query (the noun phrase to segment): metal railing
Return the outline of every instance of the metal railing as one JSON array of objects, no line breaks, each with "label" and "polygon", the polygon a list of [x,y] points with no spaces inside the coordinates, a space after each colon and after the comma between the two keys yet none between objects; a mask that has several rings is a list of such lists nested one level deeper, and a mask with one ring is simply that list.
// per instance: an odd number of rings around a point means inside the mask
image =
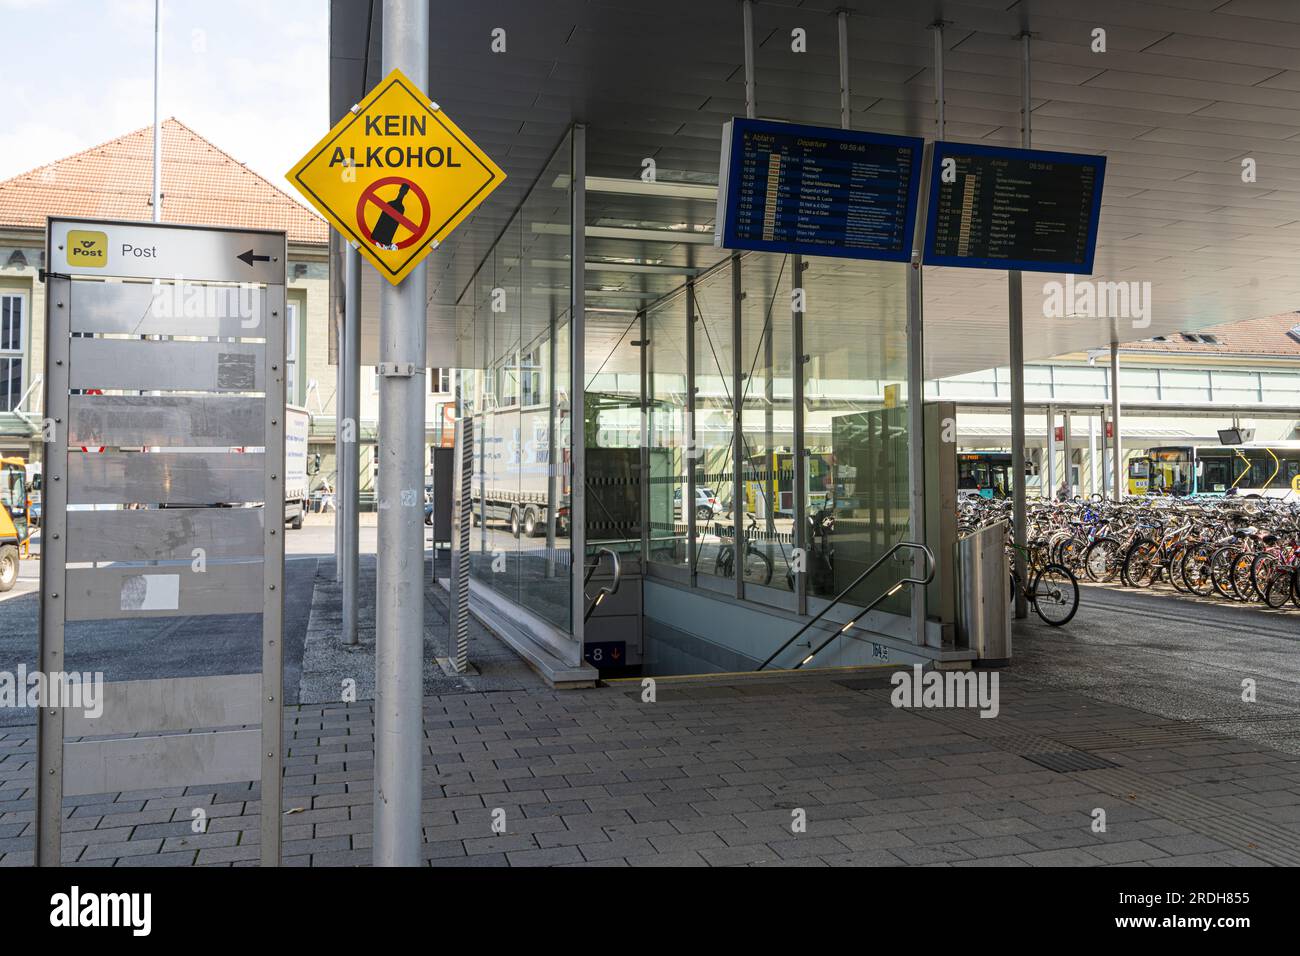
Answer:
[{"label": "metal railing", "polygon": [[586,597],[585,587],[601,563],[601,555],[608,554],[611,559],[613,571],[613,579],[610,585],[601,587],[594,599],[590,602],[584,615],[584,622],[590,618],[596,609],[605,598],[618,592],[621,582],[621,561],[616,551],[607,547],[601,547],[598,551],[594,562],[588,566],[584,579],[584,597]]},{"label": "metal railing", "polygon": [[808,663],[836,638],[849,632],[862,617],[907,585],[928,585],[934,579],[935,567],[934,555],[927,546],[915,542],[899,541],[862,572],[832,600],[755,669],[763,670],[834,607],[840,603],[850,592],[900,550],[907,549],[919,550],[924,554],[926,561],[926,572],[924,578],[902,577],[885,591],[856,613],[854,617],[810,652],[806,657],[789,669],[798,669]]}]

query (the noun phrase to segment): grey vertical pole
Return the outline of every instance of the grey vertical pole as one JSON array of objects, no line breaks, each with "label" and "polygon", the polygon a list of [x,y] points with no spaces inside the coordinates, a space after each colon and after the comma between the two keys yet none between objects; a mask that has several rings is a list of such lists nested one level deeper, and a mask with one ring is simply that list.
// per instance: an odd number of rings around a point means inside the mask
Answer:
[{"label": "grey vertical pole", "polygon": [[579,665],[583,660],[585,600],[584,585],[586,545],[585,496],[585,245],[585,204],[586,126],[575,123],[571,136],[571,181],[570,368],[572,377],[570,395],[571,457],[570,534],[571,556],[571,625],[575,643],[569,663]]},{"label": "grey vertical pole", "polygon": [[[380,347],[379,472],[377,494],[379,513],[376,607],[376,668],[373,861],[376,866],[418,866],[420,861],[423,733],[422,706],[424,524],[422,510],[427,265],[421,263],[397,286],[382,284],[380,299]],[[429,7],[423,0],[383,0],[383,72],[400,69],[423,88],[428,80]]]},{"label": "grey vertical pole", "polygon": [[1057,489],[1056,470],[1056,443],[1055,439],[1056,417],[1055,405],[1049,404],[1046,409],[1047,427],[1047,439],[1048,461],[1047,465],[1048,483],[1048,492],[1047,499],[1055,501]]},{"label": "grey vertical pole", "polygon": [[1066,488],[1066,498],[1070,499],[1075,495],[1074,488],[1072,464],[1073,452],[1071,430],[1071,410],[1066,406],[1062,411],[1062,427],[1063,475]]},{"label": "grey vertical pole", "polygon": [[[1021,581],[1025,581],[1026,569],[1023,549],[1027,543],[1027,518],[1025,462],[1025,392],[1023,346],[1023,305],[1021,272],[1013,271],[1008,274],[1009,302],[1009,330],[1011,402],[1011,432],[1013,519],[1014,560],[1016,572]],[[1021,590],[1017,589],[1015,597],[1014,618],[1022,619],[1028,616],[1027,599]],[[1040,471],[1040,492],[1042,479]]]},{"label": "grey vertical pole", "polygon": [[848,42],[848,11],[842,8],[836,11],[837,21],[839,65],[841,129],[851,129],[851,109]]},{"label": "grey vertical pole", "polygon": [[161,137],[159,104],[160,92],[160,68],[161,46],[160,32],[161,0],[155,0],[154,21],[154,63],[152,147],[153,155],[152,218],[153,223],[160,223],[162,194],[161,181]]},{"label": "grey vertical pole", "polygon": [[1100,489],[1103,499],[1110,499],[1110,478],[1109,443],[1106,433],[1108,418],[1104,404],[1099,410],[1100,428],[1100,451],[1099,455],[1100,477]]},{"label": "grey vertical pole", "polygon": [[754,49],[753,0],[743,0],[742,6],[743,18],[746,117],[753,119],[756,114],[756,93]]},{"label": "grey vertical pole", "polygon": [[[921,267],[921,245],[918,240],[908,267],[907,286],[907,380],[909,523],[911,540],[923,543],[926,539],[924,485],[924,376],[923,297]],[[914,644],[925,645],[926,599],[924,586],[914,585],[910,587],[911,601],[910,612]],[[917,554],[914,567],[915,577],[924,576],[923,558]],[[919,224],[922,217],[918,213],[918,232],[924,227]]]},{"label": "grey vertical pole", "polygon": [[944,50],[944,24],[942,20],[938,20],[933,24],[934,36],[935,88],[935,108],[937,139],[943,139],[945,126],[945,82],[943,66]]},{"label": "grey vertical pole", "polygon": [[[804,378],[806,359],[804,352],[804,311],[792,308],[792,407],[793,415],[792,456],[794,472],[794,532],[792,546],[805,556],[805,564],[810,548],[807,526],[807,493],[808,469],[805,444],[805,407]],[[807,572],[795,574],[795,582],[798,614],[807,613]],[[802,288],[803,274],[806,267],[801,255],[795,254],[793,258],[793,284],[796,289]],[[803,304],[806,310],[806,295]]]},{"label": "grey vertical pole", "polygon": [[[332,302],[335,334],[336,387],[334,398],[335,437],[334,444],[335,479],[333,488],[335,505],[334,520],[335,582],[342,582],[344,575],[344,533],[341,507],[344,487],[343,482],[343,445],[344,441],[343,408],[343,397],[345,389],[345,340],[347,326],[347,301],[342,296]],[[330,244],[331,257],[330,268],[332,274],[341,268],[344,273],[341,284],[344,288],[344,296],[349,296],[354,291],[348,288],[346,282],[346,245],[341,235],[331,229]]]},{"label": "grey vertical pole", "polygon": [[[559,389],[556,382],[557,364],[557,318],[555,305],[552,299],[549,310],[548,386],[547,474],[546,523],[546,578],[554,579],[556,571],[556,539],[559,504],[558,500],[559,464],[562,458],[560,437],[558,433],[558,401]],[[465,538],[467,554],[469,538],[467,529]],[[472,453],[468,470],[472,472]],[[473,433],[471,424],[469,431],[471,438]],[[468,505],[466,513],[468,521]]]},{"label": "grey vertical pole", "polygon": [[731,441],[733,477],[733,540],[732,545],[734,588],[736,598],[744,598],[743,574],[746,542],[745,532],[743,428],[743,390],[744,382],[741,357],[743,290],[740,255],[734,252],[731,259],[732,271],[732,331],[733,373],[732,396],[733,416]]},{"label": "grey vertical pole", "polygon": [[639,393],[640,413],[639,434],[640,448],[638,468],[639,472],[639,507],[641,514],[641,559],[643,569],[650,557],[651,531],[650,524],[649,451],[651,438],[650,431],[650,407],[649,403],[651,366],[650,342],[648,334],[648,318],[646,310],[641,309],[638,316],[639,330],[640,387]]},{"label": "grey vertical pole", "polygon": [[[42,473],[44,488],[40,574],[41,595],[38,632],[39,666],[46,675],[64,672],[67,499],[68,438],[71,282],[67,277],[49,275],[46,290],[46,337],[44,415],[55,424],[43,446]],[[61,822],[63,818],[63,779],[64,708],[42,707],[38,709],[35,822],[36,864],[42,868],[61,865]],[[47,237],[46,249],[53,248]]]},{"label": "grey vertical pole", "polygon": [[1124,473],[1124,457],[1122,449],[1121,408],[1119,369],[1119,350],[1118,343],[1111,343],[1111,396],[1113,431],[1113,453],[1114,459],[1113,486],[1114,500],[1122,501],[1126,493],[1126,483]]},{"label": "grey vertical pole", "polygon": [[[1013,271],[1008,273],[1011,400],[1011,420],[1013,488],[1013,519],[1014,559],[1016,574],[1022,582],[1026,580],[1025,549],[1027,542],[1027,513],[1025,487],[1025,428],[1023,334],[1023,289],[1021,272]],[[1031,109],[1030,38],[1028,32],[1021,34],[1022,52],[1022,146],[1031,146]],[[1015,597],[1014,617],[1024,619],[1028,612],[1026,598],[1018,590]],[[1040,492],[1042,479],[1040,471]]]},{"label": "grey vertical pole", "polygon": [[[1098,484],[1097,443],[1097,423],[1095,417],[1089,412],[1088,419],[1088,470],[1089,474],[1088,491],[1089,495],[1096,493]],[[1083,494],[1082,481],[1081,477],[1080,494]]]},{"label": "grey vertical pole", "polygon": [[338,507],[335,520],[342,525],[343,601],[342,639],[345,645],[356,645],[358,641],[359,535],[360,397],[361,281],[361,256],[357,249],[349,245],[344,248],[345,280],[346,287],[344,334],[339,350],[344,382],[341,406],[336,398],[336,415],[340,413],[347,429],[338,470]]},{"label": "grey vertical pole", "polygon": [[[732,256],[733,311],[732,316],[733,387],[733,428],[732,437],[733,459],[733,570],[736,596],[741,599],[744,595],[743,573],[747,543],[744,525],[744,495],[743,394],[744,376],[742,370],[743,291],[740,255]],[[746,86],[746,118],[756,117],[755,45],[752,0],[743,0],[743,31]]]},{"label": "grey vertical pole", "polygon": [[696,316],[695,283],[694,277],[687,279],[686,296],[686,462],[687,481],[683,499],[687,530],[687,543],[686,552],[689,565],[690,583],[693,588],[697,580],[696,544],[698,531],[698,524],[696,498],[697,494],[697,463],[699,459],[696,432],[695,331]]},{"label": "grey vertical pole", "polygon": [[[284,530],[279,503],[284,501],[284,475],[269,463],[285,462],[285,437],[286,371],[284,367],[287,313],[284,280],[281,276],[279,284],[267,285],[265,369],[264,432],[265,475],[264,492],[264,542],[263,563],[261,768],[260,773],[261,809],[261,866],[279,866],[281,856],[283,772],[283,731],[284,537]],[[281,262],[287,262],[287,241],[281,248]]]}]

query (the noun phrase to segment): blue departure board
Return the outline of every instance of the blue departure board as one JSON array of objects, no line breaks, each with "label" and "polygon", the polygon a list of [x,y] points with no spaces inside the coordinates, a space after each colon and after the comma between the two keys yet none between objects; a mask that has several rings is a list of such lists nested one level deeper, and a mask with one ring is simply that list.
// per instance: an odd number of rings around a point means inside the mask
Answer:
[{"label": "blue departure board", "polygon": [[1090,274],[1093,267],[1106,161],[1104,156],[940,142],[933,149],[923,262],[930,265]]},{"label": "blue departure board", "polygon": [[908,261],[912,246],[923,151],[922,139],[738,118],[724,125],[715,244],[726,248],[821,256]]}]

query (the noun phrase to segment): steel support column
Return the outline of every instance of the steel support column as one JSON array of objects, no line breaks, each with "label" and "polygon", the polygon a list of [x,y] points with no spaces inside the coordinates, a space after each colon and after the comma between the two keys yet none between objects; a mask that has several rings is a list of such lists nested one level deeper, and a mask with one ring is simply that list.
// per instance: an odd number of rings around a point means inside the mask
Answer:
[{"label": "steel support column", "polygon": [[744,584],[743,575],[746,551],[744,494],[743,413],[745,379],[742,364],[743,290],[740,255],[734,252],[731,258],[732,276],[732,404],[733,417],[731,442],[733,476],[732,499],[733,539],[732,544],[734,591],[736,598],[744,598]]},{"label": "steel support column", "polygon": [[[1013,486],[1013,533],[1015,570],[1021,581],[1026,581],[1027,568],[1024,558],[1027,539],[1027,515],[1025,485],[1025,430],[1023,332],[1023,288],[1021,272],[1013,271],[1008,273],[1011,401],[1011,430]],[[1023,33],[1020,38],[1022,47],[1021,79],[1022,145],[1027,148],[1031,146],[1031,58],[1029,33]],[[1028,612],[1026,598],[1017,590],[1014,611],[1015,619],[1025,618]],[[1042,479],[1040,471],[1040,492]]]},{"label": "steel support column", "polygon": [[1124,458],[1122,450],[1121,405],[1119,370],[1119,351],[1117,342],[1111,345],[1111,398],[1113,429],[1113,454],[1114,458],[1113,491],[1115,500],[1120,501],[1125,497],[1126,483],[1124,473]]},{"label": "steel support column", "polygon": [[693,277],[686,282],[686,414],[685,433],[687,485],[683,492],[684,514],[687,526],[686,556],[689,563],[690,583],[693,588],[697,581],[697,557],[696,544],[698,532],[698,521],[696,500],[698,483],[697,474],[699,451],[696,441],[695,326],[696,321],[695,282]]},{"label": "steel support column", "polygon": [[336,521],[342,529],[341,545],[343,570],[342,583],[342,640],[345,645],[356,645],[358,640],[359,525],[360,401],[361,281],[361,254],[349,245],[344,249],[345,303],[344,334],[339,344],[339,361],[343,371],[343,388],[341,397],[336,399],[336,414],[344,424],[341,458],[338,462],[336,488]]},{"label": "steel support column", "polygon": [[1057,492],[1056,467],[1056,443],[1055,438],[1056,414],[1054,405],[1049,404],[1046,408],[1047,450],[1047,491],[1046,500],[1055,501]]},{"label": "steel support column", "polygon": [[[806,567],[811,546],[808,534],[807,505],[807,451],[805,445],[805,400],[804,381],[806,358],[804,351],[804,322],[807,299],[803,296],[800,309],[792,309],[792,356],[791,360],[793,429],[791,450],[794,472],[794,524],[793,547],[803,553]],[[798,614],[807,614],[807,570],[795,575]],[[801,255],[795,254],[793,258],[792,282],[795,289],[803,289],[803,274],[806,267]]]},{"label": "steel support column", "polygon": [[1072,462],[1073,452],[1071,430],[1071,413],[1069,408],[1062,408],[1062,443],[1063,465],[1063,480],[1066,492],[1065,496],[1067,500],[1072,499],[1075,493],[1074,488]]},{"label": "steel support column", "polygon": [[571,464],[570,521],[571,573],[571,628],[575,641],[568,664],[579,665],[583,660],[585,600],[584,584],[586,551],[585,396],[585,212],[586,126],[577,123],[571,131],[571,168],[570,333],[569,337],[571,386],[570,392]]},{"label": "steel support column", "polygon": [[[423,731],[422,722],[422,689],[424,580],[423,571],[424,544],[422,494],[424,468],[424,422],[426,299],[426,264],[419,265],[396,287],[383,282],[380,295],[379,468],[377,495],[379,511],[376,609],[376,668],[373,862],[377,866],[418,866],[420,862]],[[422,88],[428,83],[429,6],[421,0],[383,0],[383,73],[399,68]]]}]

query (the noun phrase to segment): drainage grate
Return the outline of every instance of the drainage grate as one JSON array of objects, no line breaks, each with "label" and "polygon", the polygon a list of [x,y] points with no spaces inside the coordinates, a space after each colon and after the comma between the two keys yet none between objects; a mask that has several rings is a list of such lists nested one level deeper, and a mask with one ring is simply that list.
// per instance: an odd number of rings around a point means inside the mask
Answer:
[{"label": "drainage grate", "polygon": [[1024,759],[1058,773],[1067,773],[1079,771],[1098,770],[1116,768],[1120,765],[1090,753],[1071,751],[1028,753],[1022,755]]}]

